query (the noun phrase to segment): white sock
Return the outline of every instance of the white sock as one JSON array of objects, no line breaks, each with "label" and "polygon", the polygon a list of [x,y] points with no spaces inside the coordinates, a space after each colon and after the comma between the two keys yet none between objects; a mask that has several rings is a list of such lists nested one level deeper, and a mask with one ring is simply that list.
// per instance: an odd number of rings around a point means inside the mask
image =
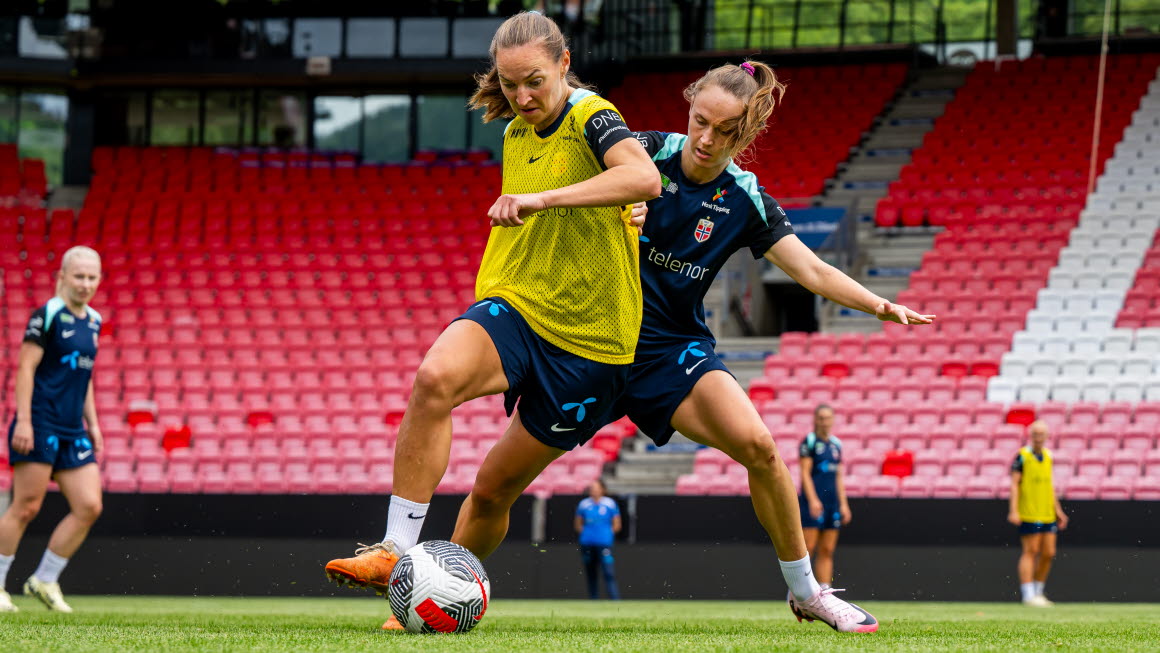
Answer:
[{"label": "white sock", "polygon": [[37,577],[40,581],[48,583],[56,583],[68,563],[69,559],[61,557],[46,549],[39,565],[33,575]]},{"label": "white sock", "polygon": [[1033,581],[1035,595],[1042,596],[1044,593],[1045,582]]},{"label": "white sock", "polygon": [[798,601],[805,601],[814,596],[821,589],[813,573],[809,556],[808,555],[799,560],[790,562],[778,560],[781,571],[790,591]]},{"label": "white sock", "polygon": [[389,541],[393,543],[400,554],[415,546],[418,542],[421,529],[430,504],[423,504],[412,502],[392,494],[389,508],[387,529],[383,542]]},{"label": "white sock", "polygon": [[1027,601],[1036,596],[1035,585],[1034,581],[1020,584],[1023,601]]},{"label": "white sock", "polygon": [[0,591],[3,591],[6,586],[7,575],[11,565],[14,560],[14,555],[0,555]]}]

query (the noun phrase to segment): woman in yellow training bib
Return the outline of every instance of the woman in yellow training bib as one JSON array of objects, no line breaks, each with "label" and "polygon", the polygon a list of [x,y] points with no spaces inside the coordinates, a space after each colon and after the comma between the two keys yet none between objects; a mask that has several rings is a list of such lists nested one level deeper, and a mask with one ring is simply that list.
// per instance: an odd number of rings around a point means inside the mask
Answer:
[{"label": "woman in yellow training bib", "polygon": [[1023,604],[1036,607],[1049,607],[1054,604],[1044,596],[1044,588],[1056,551],[1057,531],[1067,528],[1068,520],[1055,494],[1053,482],[1052,454],[1045,446],[1048,435],[1048,427],[1044,421],[1035,421],[1028,428],[1031,444],[1020,449],[1013,462],[1009,513],[1008,520],[1019,528],[1022,544],[1022,550],[1018,570]]},{"label": "woman in yellow training bib", "polygon": [[460,512],[459,523],[487,523],[488,546],[472,549],[485,558],[506,534],[508,509],[523,490],[551,461],[589,438],[607,422],[633,362],[642,313],[637,231],[630,221],[631,205],[660,194],[659,172],[612,104],[582,86],[570,69],[571,59],[563,36],[554,22],[539,13],[520,13],[501,24],[490,45],[492,68],[480,77],[471,106],[485,109],[484,121],[512,117],[504,136],[503,192],[488,212],[493,227],[476,282],[477,302],[441,334],[420,366],[398,436],[387,530],[383,542],[359,549],[355,557],[328,562],[326,574],[336,582],[385,591],[398,555],[417,544],[429,501],[447,468],[451,439],[451,409],[476,397],[504,392],[511,425],[484,461],[471,494]]}]

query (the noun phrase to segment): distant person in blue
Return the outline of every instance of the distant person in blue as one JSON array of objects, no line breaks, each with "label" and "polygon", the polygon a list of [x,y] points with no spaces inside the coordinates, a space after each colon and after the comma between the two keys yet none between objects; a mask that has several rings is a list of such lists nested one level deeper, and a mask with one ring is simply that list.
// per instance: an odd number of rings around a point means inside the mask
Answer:
[{"label": "distant person in blue", "polygon": [[[718,272],[734,253],[746,249],[756,259],[765,258],[807,289],[842,305],[873,314],[880,320],[908,324],[929,324],[934,319],[878,296],[821,259],[795,236],[789,220],[777,201],[765,192],[755,175],[737,165],[766,126],[785,89],[770,66],[755,60],[714,68],[683,90],[690,107],[687,133],[637,132],[637,136],[662,175],[662,195],[647,202],[648,213],[640,240],[640,260],[644,310],[640,336],[627,389],[618,406],[618,415],[626,415],[659,446],[668,442],[675,430],[697,442],[721,450],[747,469],[751,498],[758,519],[772,540],[781,572],[790,590],[789,607],[798,620],[820,620],[841,632],[875,632],[879,624],[869,613],[821,588],[813,574],[802,529],[793,481],[768,429],[744,390],[715,353],[715,338],[705,322],[704,297]],[[773,141],[767,156],[785,156]],[[798,138],[793,134],[782,134],[784,140]]]},{"label": "distant person in blue", "polygon": [[803,439],[799,448],[799,461],[801,468],[800,512],[807,549],[812,552],[817,581],[824,587],[829,587],[833,576],[833,559],[840,528],[849,523],[852,517],[845,490],[842,463],[842,443],[832,432],[835,414],[830,406],[823,404],[816,407],[814,413],[814,430]]},{"label": "distant person in blue", "polygon": [[12,502],[0,520],[0,611],[18,611],[3,586],[25,528],[39,512],[50,481],[55,479],[71,510],[53,531],[38,568],[23,586],[25,594],[36,597],[51,610],[70,613],[72,609],[64,600],[57,579],[84,540],[102,510],[101,479],[96,462],[102,448],[102,435],[96,415],[92,378],[102,320],[100,314],[89,306],[101,280],[101,260],[96,251],[80,246],[71,248],[62,256],[55,297],[34,311],[26,327],[19,354],[15,385],[16,415],[8,431],[9,463],[13,468]]},{"label": "distant person in blue", "polygon": [[608,597],[613,600],[619,600],[620,596],[615,576],[614,561],[612,549],[616,534],[620,532],[622,525],[620,511],[615,501],[606,495],[606,488],[602,480],[597,479],[591,483],[588,490],[589,496],[581,501],[577,508],[574,525],[579,537],[580,550],[586,571],[589,595],[592,600],[599,599],[599,576],[603,576]]}]

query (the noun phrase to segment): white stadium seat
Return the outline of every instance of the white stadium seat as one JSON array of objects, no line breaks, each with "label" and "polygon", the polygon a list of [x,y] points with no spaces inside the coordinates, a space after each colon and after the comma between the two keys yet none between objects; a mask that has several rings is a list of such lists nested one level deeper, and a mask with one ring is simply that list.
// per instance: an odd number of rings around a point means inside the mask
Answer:
[{"label": "white stadium seat", "polygon": [[1038,351],[1032,352],[1021,352],[1013,351],[1003,354],[1001,361],[1001,373],[1003,377],[1018,379],[1028,376],[1030,368],[1030,363],[1032,358],[1038,355]]},{"label": "white stadium seat", "polygon": [[1160,354],[1160,328],[1142,328],[1137,330],[1133,348],[1134,352],[1145,354]]},{"label": "white stadium seat", "polygon": [[1082,325],[1082,330],[1087,333],[1104,333],[1113,330],[1116,314],[1106,313],[1104,314],[1092,314],[1079,318],[1079,316],[1067,316],[1062,318],[1058,318],[1056,322],[1056,330],[1065,333],[1072,332],[1070,325],[1072,323],[1071,318],[1078,318]]},{"label": "white stadium seat", "polygon": [[1051,399],[1055,401],[1072,402],[1081,400],[1081,390],[1083,382],[1074,378],[1056,378],[1051,385]]},{"label": "white stadium seat", "polygon": [[1026,331],[1019,331],[1014,334],[1012,344],[1011,352],[1024,354],[1029,353],[1036,353],[1040,352],[1041,342],[1037,334]]},{"label": "white stadium seat", "polygon": [[1135,355],[1130,355],[1124,358],[1121,375],[1125,377],[1138,379],[1150,376],[1153,372],[1155,364],[1155,359],[1150,357]]},{"label": "white stadium seat", "polygon": [[1140,402],[1143,398],[1143,387],[1139,381],[1128,379],[1120,379],[1115,382],[1112,387],[1112,401]]},{"label": "white stadium seat", "polygon": [[1081,334],[1075,336],[1071,341],[1071,352],[1078,354],[1099,354],[1102,350],[1103,337],[1093,334]]},{"label": "white stadium seat", "polygon": [[1025,402],[1040,402],[1047,401],[1049,397],[1049,382],[1041,378],[1027,378],[1023,379],[1019,387],[1019,400]]},{"label": "white stadium seat", "polygon": [[1092,308],[1095,312],[1105,313],[1118,314],[1123,307],[1124,294],[1117,291],[1102,290],[1095,293]]},{"label": "white stadium seat", "polygon": [[1047,355],[1032,358],[1027,372],[1027,376],[1042,379],[1049,379],[1060,375],[1058,359],[1053,356]]},{"label": "white stadium seat", "polygon": [[1065,303],[1070,299],[1064,291],[1048,288],[1044,288],[1039,291],[1036,305],[1036,308],[1047,313],[1062,313],[1065,309]]},{"label": "white stadium seat", "polygon": [[1133,332],[1127,329],[1115,329],[1110,331],[1104,336],[1102,349],[1105,353],[1126,354],[1132,350]]},{"label": "white stadium seat", "polygon": [[1143,384],[1144,399],[1147,401],[1160,401],[1160,377],[1152,377],[1151,379]]},{"label": "white stadium seat", "polygon": [[[1017,397],[1017,386],[1015,380],[1004,378],[1000,376],[994,376],[989,379],[987,391],[987,400],[991,402],[1002,403],[1010,403],[1015,401]],[[1158,395],[1160,395],[1160,387],[1158,387]]]},{"label": "white stadium seat", "polygon": [[1087,376],[1091,371],[1091,360],[1085,357],[1070,357],[1062,360],[1059,366],[1059,376],[1070,377]]},{"label": "white stadium seat", "polygon": [[1122,363],[1119,358],[1107,357],[1101,357],[1092,361],[1090,371],[1091,375],[1098,377],[1117,377],[1121,375]]},{"label": "white stadium seat", "polygon": [[1084,401],[1105,402],[1110,401],[1112,397],[1112,386],[1113,382],[1107,378],[1091,377],[1086,379],[1082,391],[1082,398]]},{"label": "white stadium seat", "polygon": [[1026,324],[1026,330],[1031,332],[1045,334],[1054,331],[1055,319],[1054,314],[1045,313],[1037,309],[1033,309],[1027,313]]}]

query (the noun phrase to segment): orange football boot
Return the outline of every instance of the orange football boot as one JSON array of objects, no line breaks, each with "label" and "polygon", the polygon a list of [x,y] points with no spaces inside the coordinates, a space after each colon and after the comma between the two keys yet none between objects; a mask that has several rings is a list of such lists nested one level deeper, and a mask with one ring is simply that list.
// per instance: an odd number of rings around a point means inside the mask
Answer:
[{"label": "orange football boot", "polygon": [[405,629],[396,618],[393,613],[389,618],[381,627],[382,630],[391,631],[401,631],[405,630]]},{"label": "orange football boot", "polygon": [[377,594],[384,595],[388,593],[390,576],[400,557],[392,543],[384,542],[370,545],[361,545],[356,551],[355,557],[331,560],[325,567],[327,577],[338,584],[362,588],[371,587]]}]

